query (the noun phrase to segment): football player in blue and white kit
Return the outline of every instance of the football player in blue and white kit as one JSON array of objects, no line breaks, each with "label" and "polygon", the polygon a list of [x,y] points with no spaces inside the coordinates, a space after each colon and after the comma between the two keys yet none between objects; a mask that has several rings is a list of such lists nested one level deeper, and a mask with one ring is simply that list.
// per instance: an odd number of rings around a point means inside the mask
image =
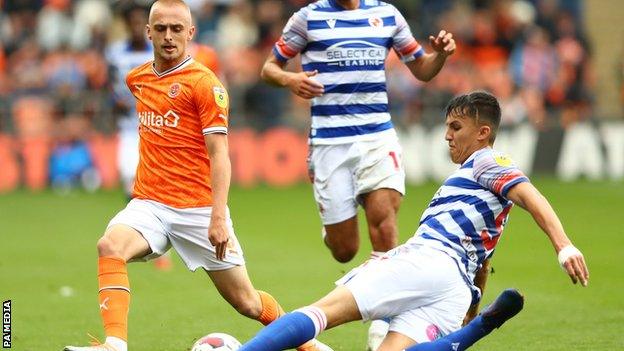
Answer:
[{"label": "football player in blue and white kit", "polygon": [[[278,86],[287,87],[298,96],[311,100],[311,128],[309,137],[310,151],[308,164],[315,197],[323,226],[323,239],[335,259],[341,262],[348,262],[357,254],[360,242],[357,218],[357,205],[362,205],[366,217],[372,249],[371,258],[377,258],[398,244],[397,214],[405,187],[405,174],[401,159],[402,151],[389,113],[385,71],[386,59],[391,50],[395,51],[416,78],[428,82],[441,70],[448,56],[455,52],[455,43],[451,34],[443,30],[435,37],[429,38],[433,53],[426,53],[413,36],[405,19],[393,5],[377,0],[321,0],[302,8],[291,17],[262,70],[263,80]],[[387,323],[374,320],[369,331],[369,348],[375,349],[387,331]],[[289,72],[285,70],[286,63],[300,53],[303,72]]]},{"label": "football player in blue and white kit", "polygon": [[[313,174],[314,194],[326,232],[325,241],[335,258],[341,262],[351,261],[360,246],[356,214],[358,201],[363,205],[368,222],[371,241],[374,250],[383,253],[397,245],[396,212],[405,189],[400,147],[390,117],[386,90],[385,61],[391,49],[396,51],[416,78],[425,81],[432,79],[440,71],[447,57],[455,51],[455,43],[450,32],[441,31],[437,37],[430,37],[430,43],[435,52],[427,54],[413,37],[406,21],[394,6],[375,0],[321,0],[301,9],[292,16],[263,68],[262,75],[267,82],[290,88],[296,95],[312,100],[310,142],[311,148],[310,169]],[[288,60],[293,58],[301,53],[303,72],[288,72],[284,68]]]},{"label": "football player in blue and white kit", "polygon": [[127,195],[130,196],[139,159],[139,148],[138,121],[134,97],[126,86],[125,79],[130,70],[153,59],[153,49],[146,36],[146,29],[148,13],[146,8],[133,5],[122,11],[128,35],[127,39],[111,43],[106,49],[105,54],[111,73],[112,97],[114,104],[114,111],[117,121],[119,134],[118,157],[118,167],[122,184]]},{"label": "football player in blue and white kit", "polygon": [[446,108],[446,136],[452,161],[461,166],[441,185],[423,214],[416,234],[404,244],[386,253],[381,259],[372,260],[350,272],[338,282],[337,288],[315,303],[290,313],[275,321],[242,347],[239,351],[271,351],[287,349],[313,338],[322,331],[350,321],[383,318],[390,318],[390,330],[377,351],[421,351],[430,350],[459,351],[464,350],[502,324],[522,309],[524,299],[516,290],[507,290],[489,307],[461,329],[462,320],[469,307],[480,299],[480,291],[473,284],[474,276],[485,260],[491,257],[505,225],[511,208],[515,204],[527,210],[550,240],[558,256],[559,263],[575,284],[580,281],[582,286],[587,286],[589,275],[582,253],[571,244],[558,217],[549,203],[510,159],[492,148],[500,120],[500,107],[495,97],[485,92],[475,92],[454,98]]}]

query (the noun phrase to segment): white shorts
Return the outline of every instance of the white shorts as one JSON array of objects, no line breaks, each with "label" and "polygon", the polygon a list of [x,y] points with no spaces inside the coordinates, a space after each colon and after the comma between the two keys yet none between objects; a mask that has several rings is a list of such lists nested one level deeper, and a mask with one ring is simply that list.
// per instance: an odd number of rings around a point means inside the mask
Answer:
[{"label": "white shorts", "polygon": [[350,272],[335,284],[347,287],[353,295],[364,321],[387,318],[391,319],[389,330],[400,333],[420,343],[431,341],[460,328],[464,317],[471,303],[471,292],[461,275],[455,261],[445,253],[422,245],[402,245],[390,251],[379,259],[371,260]]},{"label": "white shorts", "polygon": [[216,259],[215,249],[208,239],[208,227],[211,217],[211,207],[206,207],[183,209],[174,208],[155,201],[139,199],[133,199],[127,204],[126,208],[121,211],[109,222],[107,229],[114,225],[119,224],[127,225],[138,231],[148,243],[152,253],[137,260],[146,261],[164,254],[172,245],[189,270],[193,271],[201,267],[207,270],[222,270],[245,264],[242,250],[235,235],[228,210],[226,214],[227,218],[226,222],[229,230],[229,241],[225,259],[221,261]]},{"label": "white shorts", "polygon": [[348,144],[328,145],[311,145],[311,153],[308,161],[310,173],[313,177],[314,196],[317,203],[321,219],[324,225],[339,223],[356,215],[359,196],[381,188],[387,188],[397,190],[401,195],[405,195],[405,173],[402,163],[402,149],[395,134],[378,140],[356,142]]}]

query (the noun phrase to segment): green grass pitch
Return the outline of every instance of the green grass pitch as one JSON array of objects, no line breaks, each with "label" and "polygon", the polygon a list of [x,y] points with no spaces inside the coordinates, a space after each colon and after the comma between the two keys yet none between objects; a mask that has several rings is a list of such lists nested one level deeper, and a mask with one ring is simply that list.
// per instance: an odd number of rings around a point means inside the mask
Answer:
[{"label": "green grass pitch", "polygon": [[[527,214],[519,208],[514,209],[493,261],[495,272],[490,278],[483,302],[488,303],[505,287],[518,287],[526,296],[525,309],[519,315],[475,346],[473,350],[624,350],[624,271],[622,264],[624,241],[624,186],[621,182],[563,183],[549,179],[536,179],[536,183],[557,210],[569,235],[586,256],[591,274],[589,288],[574,287],[559,267],[551,245]],[[20,191],[0,196],[0,299],[12,299],[12,340],[14,350],[60,350],[65,344],[88,344],[87,333],[102,337],[96,292],[96,242],[107,222],[125,203],[120,192],[81,193],[59,196],[49,192],[35,194]],[[230,202],[236,231],[245,251],[249,272],[256,287],[269,291],[289,310],[312,302],[330,290],[335,280],[366,258],[370,247],[363,231],[361,252],[352,263],[345,265],[334,262],[320,240],[320,227],[309,184],[286,189],[256,188],[252,189],[232,188]],[[129,334],[131,350],[188,350],[194,339],[210,332],[226,332],[244,342],[258,331],[259,324],[236,314],[222,299],[203,272],[190,273],[176,257],[173,271],[157,272],[151,264],[135,263],[129,269],[132,291]],[[429,184],[410,188],[400,211],[401,242],[410,237],[415,230],[422,212],[437,186]],[[367,326],[357,322],[324,333],[320,338],[337,350],[364,350]],[[65,297],[61,292],[70,289],[74,293]]]}]

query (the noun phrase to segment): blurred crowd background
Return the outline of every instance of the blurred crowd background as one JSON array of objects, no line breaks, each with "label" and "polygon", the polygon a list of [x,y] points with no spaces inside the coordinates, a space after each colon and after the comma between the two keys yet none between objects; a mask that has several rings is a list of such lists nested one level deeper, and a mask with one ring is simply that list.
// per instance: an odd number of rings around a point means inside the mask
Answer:
[{"label": "blurred crowd background", "polygon": [[[428,127],[440,123],[442,109],[451,96],[475,89],[485,89],[500,97],[503,109],[503,127],[528,124],[540,131],[556,128],[566,128],[580,121],[623,120],[624,92],[624,43],[621,22],[624,4],[617,0],[387,0],[400,10],[408,21],[415,37],[429,50],[427,36],[444,29],[453,33],[459,48],[438,76],[431,82],[424,84],[414,79],[393,54],[387,64],[388,89],[393,122],[399,129],[418,124]],[[130,37],[133,30],[141,33],[145,25],[150,0],[0,0],[0,135],[10,135],[16,139],[43,135],[56,151],[72,145],[75,152],[88,158],[89,150],[83,143],[93,135],[115,135],[119,118],[124,112],[115,91],[115,64],[108,53],[113,45]],[[292,13],[312,1],[303,0],[189,0],[197,29],[195,41],[212,67],[222,79],[230,94],[232,128],[249,127],[261,132],[276,126],[287,126],[305,134],[309,119],[308,102],[296,97],[287,90],[270,87],[260,80],[259,73],[263,63]],[[600,11],[619,10],[619,23],[601,22]],[[599,56],[593,45],[598,41],[610,46],[610,54]],[[596,29],[594,34],[588,33],[588,23]],[[608,73],[605,78],[598,73],[598,68]],[[294,61],[291,70],[300,69]]]}]

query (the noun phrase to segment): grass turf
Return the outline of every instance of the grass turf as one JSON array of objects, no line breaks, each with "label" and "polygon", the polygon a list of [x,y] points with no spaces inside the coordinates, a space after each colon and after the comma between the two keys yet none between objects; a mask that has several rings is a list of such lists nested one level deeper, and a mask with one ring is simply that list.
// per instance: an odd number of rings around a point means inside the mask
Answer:
[{"label": "grass turf", "polygon": [[[558,266],[551,245],[526,213],[518,208],[514,209],[493,261],[495,272],[490,278],[484,299],[487,304],[505,287],[517,287],[526,295],[525,311],[476,345],[473,350],[624,350],[624,336],[621,332],[624,324],[624,270],[621,266],[624,231],[621,217],[624,212],[624,185],[614,182],[590,183],[586,182],[564,183],[549,179],[539,179],[534,182],[549,199],[559,214],[569,235],[586,256],[591,273],[590,286],[585,289],[573,285]],[[62,197],[49,192],[34,194],[21,191],[0,196],[0,300],[12,299],[12,322],[13,350],[60,350],[65,344],[88,344],[87,332],[101,337],[102,331],[98,314],[95,243],[110,218],[125,205],[120,192],[75,193]],[[332,288],[333,282],[349,269],[366,258],[370,248],[362,225],[362,248],[353,263],[345,265],[334,262],[320,241],[320,226],[309,185],[284,189],[260,187],[252,189],[232,188],[230,202],[237,235],[244,248],[250,275],[256,287],[270,292],[289,310],[314,301]],[[188,350],[194,339],[210,332],[226,332],[244,342],[258,331],[260,324],[240,316],[224,302],[203,272],[190,273],[176,257],[171,272],[157,272],[151,264],[132,263],[129,268],[132,290],[129,336],[131,350]],[[399,216],[401,242],[412,236],[422,212],[437,186],[429,184],[409,188]],[[337,350],[365,350],[366,326],[356,322],[324,333],[320,338]]]}]

